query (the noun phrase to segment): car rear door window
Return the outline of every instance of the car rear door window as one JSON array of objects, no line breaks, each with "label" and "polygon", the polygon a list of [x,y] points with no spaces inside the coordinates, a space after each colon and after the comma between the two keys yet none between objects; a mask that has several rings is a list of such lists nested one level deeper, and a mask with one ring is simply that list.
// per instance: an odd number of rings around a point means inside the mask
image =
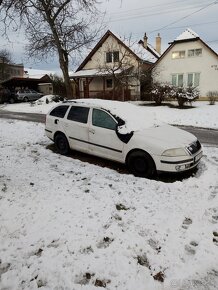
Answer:
[{"label": "car rear door window", "polygon": [[67,119],[73,121],[83,123],[87,123],[88,120],[89,108],[85,107],[76,106],[72,106],[68,114]]},{"label": "car rear door window", "polygon": [[117,123],[115,121],[107,112],[97,109],[93,109],[92,120],[92,124],[95,126],[104,128],[112,130],[115,130],[116,128]]},{"label": "car rear door window", "polygon": [[59,106],[55,108],[51,111],[50,115],[53,116],[60,118],[64,118],[65,115],[67,110],[69,107],[70,106],[63,105],[61,106]]}]

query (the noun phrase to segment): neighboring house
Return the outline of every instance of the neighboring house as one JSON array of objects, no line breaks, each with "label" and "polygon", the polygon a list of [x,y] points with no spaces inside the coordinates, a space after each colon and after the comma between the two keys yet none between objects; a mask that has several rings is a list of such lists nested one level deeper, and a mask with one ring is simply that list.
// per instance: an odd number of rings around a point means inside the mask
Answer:
[{"label": "neighboring house", "polygon": [[[33,89],[37,91],[41,91],[44,94],[51,94],[53,90],[52,88],[50,89],[49,89],[51,85],[51,80],[49,76],[48,75],[44,75],[42,76],[38,75],[37,77],[23,77],[25,76],[19,77],[13,77],[9,79],[2,82],[1,83],[2,87],[9,89],[11,91],[16,91],[19,89]],[[40,85],[44,86],[44,91],[42,90],[40,90]],[[45,90],[45,88],[48,88],[48,90]]]},{"label": "neighboring house", "polygon": [[22,77],[24,74],[24,68],[23,64],[16,64],[8,63],[4,63],[4,61],[1,57],[0,59],[0,82],[1,82],[10,78],[15,77]]},{"label": "neighboring house", "polygon": [[[76,83],[77,90],[76,91],[77,97],[86,98],[98,98],[122,100],[134,100],[140,98],[140,76],[143,70],[148,69],[161,56],[152,46],[147,43],[147,38],[145,34],[144,40],[134,44],[130,39],[121,40],[121,38],[108,30],[81,64],[75,72],[70,74],[71,79]],[[159,51],[161,39],[159,35],[158,38],[158,45]]]},{"label": "neighboring house", "polygon": [[8,89],[12,91],[15,91],[19,89],[33,89],[39,91],[44,94],[53,94],[53,86],[52,81],[49,75],[51,74],[55,74],[55,72],[47,71],[43,70],[29,69],[23,67],[22,72],[22,74],[18,75],[12,76],[6,80],[2,81],[1,84],[3,87]]},{"label": "neighboring house", "polygon": [[175,86],[187,87],[192,86],[198,89],[201,97],[206,97],[209,91],[218,91],[218,54],[211,48],[192,30],[188,28],[172,42],[165,52],[161,56],[155,64],[153,71],[153,78],[154,82],[163,83],[169,83]]},{"label": "neighboring house", "polygon": [[54,93],[53,89],[53,85],[51,79],[49,75],[56,74],[56,72],[51,71],[34,69],[30,68],[25,68],[24,73],[24,77],[26,78],[38,80],[37,89],[37,90],[45,95],[53,94]]}]

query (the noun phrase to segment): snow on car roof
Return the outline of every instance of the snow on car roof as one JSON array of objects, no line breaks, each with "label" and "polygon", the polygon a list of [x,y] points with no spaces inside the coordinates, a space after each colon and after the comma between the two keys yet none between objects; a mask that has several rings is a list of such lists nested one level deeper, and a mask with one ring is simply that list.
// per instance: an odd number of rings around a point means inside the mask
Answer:
[{"label": "snow on car roof", "polygon": [[96,106],[96,107],[104,109],[108,111],[113,115],[120,118],[125,121],[125,125],[119,127],[119,132],[122,134],[130,133],[132,131],[139,131],[141,130],[159,126],[159,125],[164,124],[158,120],[155,113],[145,111],[142,107],[126,102],[115,101],[98,99],[77,99],[72,101],[78,104],[92,106],[90,107]]}]

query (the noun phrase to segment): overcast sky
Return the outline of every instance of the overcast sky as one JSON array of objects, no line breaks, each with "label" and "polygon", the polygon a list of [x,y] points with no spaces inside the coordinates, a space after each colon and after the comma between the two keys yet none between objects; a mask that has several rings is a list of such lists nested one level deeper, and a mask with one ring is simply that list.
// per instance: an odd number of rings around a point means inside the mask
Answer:
[{"label": "overcast sky", "polygon": [[[122,36],[128,36],[131,34],[132,39],[137,40],[142,39],[145,32],[147,33],[149,43],[155,46],[155,37],[159,31],[162,38],[162,52],[167,48],[168,42],[172,41],[189,26],[191,28],[218,53],[218,0],[155,0],[151,1],[133,0],[102,0],[100,7],[102,11],[106,11],[105,20],[105,27],[113,32],[117,33]],[[29,67],[48,70],[59,70],[57,59],[47,61],[47,63],[43,62],[36,63],[32,60],[25,57],[24,48],[25,40],[24,36],[22,33],[18,34],[11,34],[9,43],[1,37],[0,40],[0,49],[5,48],[9,49],[13,56],[13,60],[17,63],[24,63],[24,67]],[[71,64],[71,70],[76,66]]]}]

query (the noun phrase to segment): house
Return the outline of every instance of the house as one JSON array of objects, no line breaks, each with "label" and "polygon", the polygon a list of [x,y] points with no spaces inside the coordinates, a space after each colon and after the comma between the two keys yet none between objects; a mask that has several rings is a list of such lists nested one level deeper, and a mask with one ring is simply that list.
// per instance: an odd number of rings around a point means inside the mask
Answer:
[{"label": "house", "polygon": [[24,73],[24,68],[23,64],[18,64],[8,63],[4,62],[4,58],[1,58],[0,56],[0,82],[1,82],[10,78],[15,77],[22,77]]},{"label": "house", "polygon": [[40,70],[25,68],[22,66],[23,67],[22,71],[22,75],[21,73],[14,76],[13,75],[9,78],[8,79],[1,82],[2,87],[6,88],[12,91],[15,91],[22,88],[22,89],[26,88],[33,89],[39,91],[44,94],[53,94],[53,86],[52,81],[50,76],[53,72],[54,75],[54,72],[42,70]]},{"label": "house", "polygon": [[169,83],[175,86],[188,87],[192,86],[198,88],[201,98],[206,97],[209,91],[218,91],[218,54],[210,47],[192,30],[188,28],[172,42],[168,44],[170,45],[157,61],[154,66],[153,71],[153,81],[160,83]]},{"label": "house", "polygon": [[158,48],[159,52],[150,45],[147,41],[147,36],[145,35],[144,40],[134,43],[129,39],[120,40],[121,38],[108,30],[103,36],[74,73],[70,73],[70,77],[76,84],[77,97],[84,98],[98,98],[122,100],[135,100],[140,98],[140,76],[143,70],[148,69],[160,56],[160,49],[161,39],[158,35]]}]

